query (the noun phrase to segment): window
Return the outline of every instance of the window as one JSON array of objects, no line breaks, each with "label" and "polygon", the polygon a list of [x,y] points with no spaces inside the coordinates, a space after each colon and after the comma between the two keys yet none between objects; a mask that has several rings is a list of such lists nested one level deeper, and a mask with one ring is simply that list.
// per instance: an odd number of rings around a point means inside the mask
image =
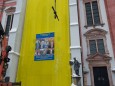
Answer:
[{"label": "window", "polygon": [[95,40],[91,40],[89,41],[90,49],[90,54],[95,54],[97,52],[96,47],[96,41]]},{"label": "window", "polygon": [[7,18],[6,27],[5,34],[8,35],[9,35],[9,30],[11,30],[13,21],[14,14],[10,15],[8,15]]},{"label": "window", "polygon": [[93,55],[97,53],[109,55],[109,52],[107,46],[106,37],[107,31],[106,31],[102,29],[97,28],[89,30],[83,35],[86,37],[87,47],[87,55],[89,56]]},{"label": "window", "polygon": [[98,25],[100,25],[100,19],[99,14],[98,5],[97,1],[91,1],[93,2],[89,2],[85,3],[86,15],[87,22],[87,26]]},{"label": "window", "polygon": [[94,40],[89,40],[90,52],[90,54],[96,54],[97,52],[103,54],[105,53],[105,51],[103,39],[98,39]]}]

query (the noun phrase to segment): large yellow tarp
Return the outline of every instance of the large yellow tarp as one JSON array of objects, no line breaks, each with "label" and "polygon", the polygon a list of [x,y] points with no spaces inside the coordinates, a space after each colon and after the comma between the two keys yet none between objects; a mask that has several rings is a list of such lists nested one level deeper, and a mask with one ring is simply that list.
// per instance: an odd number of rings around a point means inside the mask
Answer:
[{"label": "large yellow tarp", "polygon": [[[57,0],[56,3],[56,10],[59,18],[59,22],[57,19],[54,19],[54,13],[51,7],[55,5],[55,0],[27,0],[27,4],[23,32],[21,47],[18,69],[17,74],[17,81],[21,81],[22,82],[22,86],[70,86],[71,82],[71,72],[69,63],[70,57],[70,52],[69,45],[70,47],[69,40],[69,23],[68,0]],[[35,47],[36,38],[36,34],[49,33],[51,32],[54,32],[55,36],[54,37],[54,42],[55,47],[54,52],[55,52],[54,56],[54,60],[48,60],[38,61],[34,61]]]}]

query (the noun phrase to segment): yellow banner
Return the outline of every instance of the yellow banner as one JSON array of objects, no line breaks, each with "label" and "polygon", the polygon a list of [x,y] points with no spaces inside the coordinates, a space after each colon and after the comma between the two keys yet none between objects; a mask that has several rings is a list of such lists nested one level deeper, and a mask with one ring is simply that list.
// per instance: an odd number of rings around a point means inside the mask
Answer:
[{"label": "yellow banner", "polygon": [[[22,86],[70,86],[71,84],[71,71],[69,63],[70,57],[70,50],[69,45],[70,47],[69,40],[69,23],[68,0],[57,0],[55,3],[55,0],[27,0],[27,4],[25,17],[25,21],[23,31],[22,41],[20,54],[19,61],[17,76],[17,81],[21,81],[22,82]],[[54,36],[54,46],[55,44],[54,51],[54,59],[50,60],[46,60],[36,61],[34,60],[36,43],[36,34],[51,33],[52,31],[55,35]]]}]

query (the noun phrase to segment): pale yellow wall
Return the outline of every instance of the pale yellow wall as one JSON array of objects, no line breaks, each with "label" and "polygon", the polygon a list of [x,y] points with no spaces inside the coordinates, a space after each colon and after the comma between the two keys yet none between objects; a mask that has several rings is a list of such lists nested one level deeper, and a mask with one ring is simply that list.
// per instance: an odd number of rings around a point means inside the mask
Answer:
[{"label": "pale yellow wall", "polygon": [[[21,81],[22,82],[22,86],[70,86],[71,82],[71,72],[69,62],[70,58],[69,41],[69,23],[68,4],[68,0],[57,0],[57,13],[59,17],[59,21],[55,19],[54,20],[54,16],[52,8],[51,8],[54,4],[54,0],[27,0],[27,8],[25,18],[24,28],[22,40],[21,50],[19,60],[20,58],[19,63],[17,75],[17,81]],[[55,42],[55,53],[54,60],[36,61],[34,61],[35,44],[36,34],[44,33],[48,33],[50,32],[54,32],[55,34],[55,38],[54,36]]]}]

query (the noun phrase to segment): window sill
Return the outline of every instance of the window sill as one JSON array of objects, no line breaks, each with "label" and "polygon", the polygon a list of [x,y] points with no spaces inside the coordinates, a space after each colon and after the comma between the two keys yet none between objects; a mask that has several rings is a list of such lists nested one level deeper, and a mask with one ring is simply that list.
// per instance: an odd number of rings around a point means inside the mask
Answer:
[{"label": "window sill", "polygon": [[106,24],[104,23],[100,23],[102,24],[92,25],[86,25],[84,26],[87,30],[88,27],[92,27],[101,26],[102,27]]},{"label": "window sill", "polygon": [[[87,56],[89,57],[97,54],[97,53],[93,54],[88,54]],[[102,53],[104,54],[100,53],[99,54],[105,55],[109,55],[109,53]]]}]

